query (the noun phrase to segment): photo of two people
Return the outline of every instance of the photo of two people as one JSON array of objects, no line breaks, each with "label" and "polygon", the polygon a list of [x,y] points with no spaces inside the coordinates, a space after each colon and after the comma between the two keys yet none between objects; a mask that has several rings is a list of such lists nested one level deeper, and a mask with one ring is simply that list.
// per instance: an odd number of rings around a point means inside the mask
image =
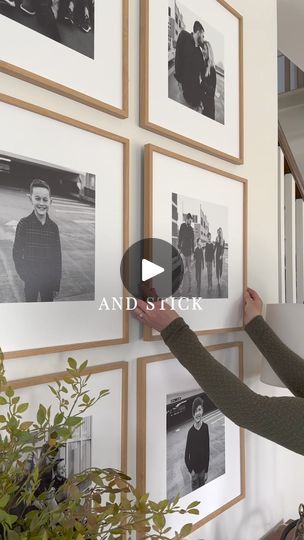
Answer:
[{"label": "photo of two people", "polygon": [[176,102],[193,110],[204,116],[221,124],[225,124],[225,86],[224,81],[225,77],[224,64],[224,37],[201,17],[200,14],[194,14],[183,4],[174,0],[169,0],[168,13],[168,96]]}]

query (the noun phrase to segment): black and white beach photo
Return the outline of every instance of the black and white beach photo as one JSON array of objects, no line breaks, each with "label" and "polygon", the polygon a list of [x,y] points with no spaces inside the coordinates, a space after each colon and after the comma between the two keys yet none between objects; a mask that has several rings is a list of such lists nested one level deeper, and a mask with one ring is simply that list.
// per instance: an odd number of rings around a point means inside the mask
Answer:
[{"label": "black and white beach photo", "polygon": [[226,207],[197,199],[193,199],[176,193],[172,193],[172,245],[179,250],[184,264],[184,276],[180,287],[174,296],[190,298],[194,297],[210,299],[228,298],[228,271],[229,267],[228,258],[228,211]]},{"label": "black and white beach photo", "polygon": [[216,407],[206,394],[199,389],[195,389],[167,395],[167,497],[170,501],[178,495],[182,497],[200,488],[225,474],[225,417]]},{"label": "black and white beach photo", "polygon": [[[47,37],[94,60],[94,28],[95,0],[0,0],[0,15],[3,15]],[[54,62],[60,62],[60,58],[56,58]]]},{"label": "black and white beach photo", "polygon": [[207,22],[208,13],[204,13],[203,6],[201,13],[193,13],[185,4],[175,0],[169,0],[168,5],[168,96],[176,102],[193,110],[200,114],[221,124],[225,124],[225,45],[224,36]]},{"label": "black and white beach photo", "polygon": [[64,169],[52,164],[41,163],[29,158],[0,152],[0,195],[1,207],[0,230],[0,303],[93,301],[95,298],[95,175],[82,171]]}]

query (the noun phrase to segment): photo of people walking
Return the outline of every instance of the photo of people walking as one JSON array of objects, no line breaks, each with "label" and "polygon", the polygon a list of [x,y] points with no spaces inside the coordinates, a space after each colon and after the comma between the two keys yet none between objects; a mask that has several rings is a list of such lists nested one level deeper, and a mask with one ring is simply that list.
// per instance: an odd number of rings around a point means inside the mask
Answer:
[{"label": "photo of people walking", "polygon": [[184,276],[180,287],[174,296],[178,297],[224,298],[228,298],[228,209],[222,206],[172,193],[172,244],[179,250],[184,266]]},{"label": "photo of people walking", "polygon": [[1,207],[0,230],[0,278],[1,284],[0,303],[29,302],[81,301],[94,300],[95,296],[95,175],[63,169],[47,164],[42,164],[25,158],[0,153],[0,185]]},{"label": "photo of people walking", "polygon": [[182,497],[206,485],[225,473],[225,417],[216,407],[206,394],[199,389],[167,395],[167,496],[170,501],[177,495]]},{"label": "photo of people walking", "polygon": [[92,59],[94,58],[94,32],[95,0],[0,0],[0,15],[3,15],[37,32]]},{"label": "photo of people walking", "polygon": [[170,98],[206,117],[222,124],[225,124],[225,106],[224,37],[206,21],[203,13],[203,18],[198,14],[194,14],[183,4],[174,0],[169,0],[168,10],[168,94]]}]

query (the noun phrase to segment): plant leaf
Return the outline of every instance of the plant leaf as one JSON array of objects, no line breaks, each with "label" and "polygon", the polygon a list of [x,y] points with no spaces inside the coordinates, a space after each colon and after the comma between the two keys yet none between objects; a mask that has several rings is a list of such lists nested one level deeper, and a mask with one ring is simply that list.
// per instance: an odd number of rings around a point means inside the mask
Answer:
[{"label": "plant leaf", "polygon": [[19,405],[18,405],[17,409],[17,413],[20,413],[21,414],[28,410],[29,405],[28,403],[24,403]]},{"label": "plant leaf", "polygon": [[9,385],[6,389],[5,393],[8,398],[12,398],[14,395],[14,391],[12,387],[10,386]]},{"label": "plant leaf", "polygon": [[186,537],[190,534],[191,534],[193,526],[191,525],[193,524],[185,524],[182,528],[180,532],[180,534],[182,537]]},{"label": "plant leaf", "polygon": [[41,425],[45,422],[46,418],[46,407],[41,404],[40,403],[39,408],[37,414],[37,421],[39,425]]},{"label": "plant leaf", "polygon": [[8,503],[10,499],[10,496],[8,495],[3,495],[0,499],[0,507],[1,509],[5,508]]},{"label": "plant leaf", "polygon": [[77,368],[77,363],[75,359],[70,357],[69,359],[68,357],[68,364],[72,370],[76,370]]}]

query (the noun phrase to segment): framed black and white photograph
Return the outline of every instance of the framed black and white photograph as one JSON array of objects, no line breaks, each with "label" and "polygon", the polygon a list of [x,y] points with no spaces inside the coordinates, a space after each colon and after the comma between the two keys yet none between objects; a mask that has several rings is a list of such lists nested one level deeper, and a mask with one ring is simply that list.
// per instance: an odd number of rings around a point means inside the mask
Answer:
[{"label": "framed black and white photograph", "polygon": [[68,47],[89,58],[94,59],[95,53],[95,41],[94,37],[95,15],[95,4],[94,0],[53,0],[49,1],[33,0],[1,0],[0,5],[0,13],[12,20],[64,46]]},{"label": "framed black and white photograph", "polygon": [[51,164],[45,164],[7,153],[0,156],[0,179],[1,223],[5,236],[0,244],[1,259],[7,270],[7,279],[3,280],[0,295],[0,303],[69,301],[95,301],[95,291],[95,175],[87,172],[60,169]]},{"label": "framed black and white photograph", "polygon": [[228,213],[228,208],[205,201],[190,198],[176,193],[172,193],[172,245],[178,249],[182,258],[185,272],[180,288],[174,295],[175,297],[202,298],[228,298],[228,270],[229,266],[228,259],[229,248]]},{"label": "framed black and white photograph", "polygon": [[[93,0],[0,0],[0,70],[104,111],[120,117],[127,117],[128,113],[128,0],[113,0],[109,3],[104,3]],[[33,54],[34,50],[39,50],[39,55]]]},{"label": "framed black and white photograph", "polygon": [[[70,477],[91,468],[112,468],[126,472],[127,468],[128,401],[128,362],[117,362],[96,366],[88,367],[84,373],[85,376],[90,376],[89,389],[92,396],[97,396],[101,390],[109,390],[108,394],[99,401],[84,415],[82,424],[74,431],[73,436],[58,451],[56,455],[52,456],[53,464],[51,475],[47,475],[50,489],[54,486],[59,487]],[[54,397],[49,387],[54,385],[55,381],[61,381],[67,373],[54,373],[13,381],[9,384],[14,387],[17,395],[21,397],[22,402],[30,403],[24,418],[27,422],[35,420],[38,408],[41,402],[47,407],[52,406],[53,417],[58,411],[54,405]],[[43,442],[42,440],[35,453],[29,455],[30,465],[34,466],[43,450]],[[85,490],[88,486],[86,480],[78,485],[80,490]],[[107,430],[107,437],[102,436]]]},{"label": "framed black and white photograph", "polygon": [[[177,311],[197,334],[207,334],[242,330],[243,326],[243,296],[246,285],[247,251],[247,183],[245,179],[155,146],[145,145],[145,238],[157,238],[167,242],[177,249],[183,262],[183,276],[180,286],[169,300]],[[145,326],[144,337],[147,341],[159,339],[159,333]],[[194,299],[197,305],[196,309],[191,309]]]},{"label": "framed black and white photograph", "polygon": [[[224,41],[224,35],[208,24],[207,20],[200,22],[200,15],[188,9],[186,2],[182,3],[175,0],[168,0],[168,96],[175,101],[220,124],[225,124],[225,75],[224,60],[225,56]],[[197,46],[192,50],[193,56],[192,64],[187,62],[188,47],[192,47]],[[194,78],[195,69],[198,76]]]},{"label": "framed black and white photograph", "polygon": [[[176,531],[189,521],[197,529],[245,497],[245,461],[244,434],[242,430],[222,414],[204,391],[199,387],[190,373],[170,354],[145,357],[138,359],[138,425],[137,446],[138,458],[137,473],[139,489],[149,492],[151,497],[156,500],[180,498],[182,508],[194,501],[200,501],[198,516],[174,516],[174,526]],[[243,379],[243,348],[241,342],[206,347],[214,357],[239,378]]]},{"label": "framed black and white photograph", "polygon": [[[128,140],[11,98],[2,96],[0,111],[3,129],[0,135],[0,199],[1,203],[0,274],[1,278],[0,313],[2,330],[1,345],[6,357],[23,356],[45,352],[106,345],[126,342],[128,338],[128,322],[124,308],[125,294],[119,271],[121,259],[128,245],[128,185],[129,145]],[[122,310],[108,311],[99,309],[103,298],[109,295],[121,298]]]},{"label": "framed black and white photograph", "polygon": [[223,0],[206,0],[202,3],[198,0],[154,0],[142,0],[141,83],[141,123],[143,127],[235,163],[243,163],[243,23],[241,15]]},{"label": "framed black and white photograph", "polygon": [[171,500],[179,493],[182,497],[215,480],[225,473],[225,418],[204,392],[198,388],[194,388],[187,391],[176,392],[167,396],[167,498]]}]

